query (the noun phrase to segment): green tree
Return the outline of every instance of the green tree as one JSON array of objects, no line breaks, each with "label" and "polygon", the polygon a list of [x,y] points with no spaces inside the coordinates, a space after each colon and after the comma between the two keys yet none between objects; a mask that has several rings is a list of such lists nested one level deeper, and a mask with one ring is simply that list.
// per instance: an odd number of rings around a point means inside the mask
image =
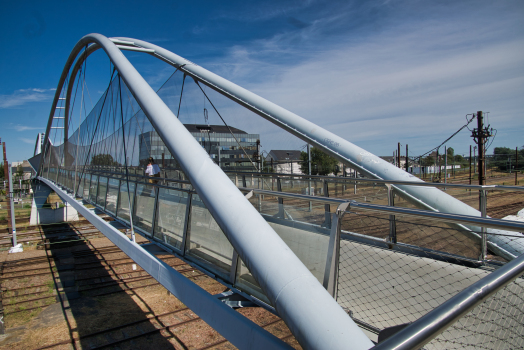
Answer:
[{"label": "green tree", "polygon": [[435,161],[433,157],[432,156],[428,156],[422,159],[422,165],[425,166],[431,166],[435,164]]},{"label": "green tree", "polygon": [[508,170],[508,159],[512,158],[512,162],[514,162],[515,150],[512,149],[507,147],[495,147],[494,150],[493,154],[494,156],[491,165],[499,168],[499,170],[504,171]]},{"label": "green tree", "polygon": [[93,156],[91,160],[91,165],[95,165],[118,166],[119,164],[113,160],[113,157],[109,154],[100,154]]},{"label": "green tree", "polygon": [[465,161],[463,156],[461,155],[455,155],[454,158],[455,162],[458,163],[462,164]]},{"label": "green tree", "polygon": [[[311,175],[327,175],[331,173],[337,174],[339,170],[338,167],[338,161],[333,157],[323,152],[319,149],[313,147],[311,150]],[[302,173],[308,174],[308,156],[307,152],[301,152],[301,161],[300,165]]]},{"label": "green tree", "polygon": [[451,156],[451,159],[454,155],[454,149],[452,147],[448,147],[450,148],[447,148],[447,153],[449,159]]},{"label": "green tree", "polygon": [[17,166],[17,170],[15,175],[18,179],[23,177],[24,171],[24,170],[21,164]]}]

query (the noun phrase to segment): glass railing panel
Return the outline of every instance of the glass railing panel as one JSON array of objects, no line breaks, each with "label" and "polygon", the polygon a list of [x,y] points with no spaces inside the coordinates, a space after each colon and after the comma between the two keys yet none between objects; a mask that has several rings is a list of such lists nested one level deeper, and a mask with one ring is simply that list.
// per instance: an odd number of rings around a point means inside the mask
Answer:
[{"label": "glass railing panel", "polygon": [[119,181],[118,179],[110,178],[108,184],[108,190],[106,200],[106,210],[113,214],[116,214],[116,209],[119,190]]},{"label": "glass railing panel", "polygon": [[[254,198],[253,196],[250,200],[255,206],[260,213],[265,215],[274,216],[278,215],[281,210],[278,199],[277,195],[271,195],[262,194]],[[256,204],[254,203],[256,198]]]},{"label": "glass railing panel", "polygon": [[89,192],[91,180],[91,174],[84,174],[83,188],[82,195],[82,196],[84,200],[88,200],[89,198]]},{"label": "glass railing panel", "polygon": [[134,213],[133,220],[134,225],[139,228],[150,234],[152,233],[154,206],[155,198],[155,194],[157,187],[149,184],[138,184],[137,187]]},{"label": "glass railing panel", "polygon": [[235,285],[237,288],[257,298],[270,305],[272,304],[270,302],[251,273],[244,263],[241,261],[240,265],[238,269]]},{"label": "glass railing panel", "polygon": [[261,189],[271,191],[275,191],[277,188],[276,180],[275,178],[271,176],[261,175]]},{"label": "glass railing panel", "polygon": [[82,175],[79,171],[77,174],[77,185],[76,183],[77,188],[75,188],[75,190],[76,196],[80,197],[84,197],[83,196],[84,189],[85,175]]},{"label": "glass railing panel", "polygon": [[282,192],[290,193],[295,194],[300,194],[304,193],[305,195],[305,189],[307,186],[307,182],[304,182],[303,180],[291,177],[283,177],[282,176],[281,181]]},{"label": "glass railing panel", "polygon": [[[250,201],[257,210],[261,206],[263,216],[269,224],[295,254],[321,283],[323,282],[329,240],[330,228],[330,219],[326,220],[325,204],[313,202],[311,206],[309,201],[298,199],[283,198],[283,204],[278,204],[278,198],[269,198],[269,196],[258,195],[250,198]],[[265,197],[264,201],[261,197]]]},{"label": "glass railing panel", "polygon": [[232,262],[233,248],[216,222],[201,200],[199,196],[195,194],[192,198],[191,211],[191,217],[190,240],[188,246],[187,255],[202,261],[209,270],[228,281]]},{"label": "glass railing panel", "polygon": [[65,169],[63,171],[62,184],[64,187],[69,188],[69,171]]},{"label": "glass railing panel", "polygon": [[[120,199],[118,203],[117,217],[127,222],[131,221],[130,220],[130,201],[133,207],[134,194],[135,190],[135,183],[131,182],[123,181],[120,184]],[[129,192],[127,191],[129,186]]]},{"label": "glass railing panel", "polygon": [[341,222],[341,231],[348,233],[354,233],[372,237],[382,239],[380,240],[385,240],[389,237],[390,231],[390,215],[387,213],[361,211],[357,209],[352,209],[347,213],[344,216]]},{"label": "glass railing panel", "polygon": [[90,186],[89,197],[90,201],[95,203],[96,201],[97,192],[98,186],[98,176],[96,175],[92,175],[91,180]]},{"label": "glass railing panel", "polygon": [[74,172],[70,170],[68,170],[67,173],[68,178],[67,179],[67,187],[71,190],[73,190],[74,184],[73,185],[74,180],[73,175],[74,177]]},{"label": "glass railing panel", "polygon": [[103,207],[105,206],[107,191],[107,185],[108,181],[107,177],[99,177],[98,186],[98,190],[97,199],[96,203],[100,206]]},{"label": "glass railing panel", "polygon": [[182,243],[183,235],[186,219],[186,211],[188,199],[188,194],[185,192],[163,188],[159,188],[156,221],[154,236],[169,245],[180,250],[182,249]]},{"label": "glass railing panel", "polygon": [[63,170],[59,168],[58,170],[57,177],[57,184],[62,185],[63,183]]}]

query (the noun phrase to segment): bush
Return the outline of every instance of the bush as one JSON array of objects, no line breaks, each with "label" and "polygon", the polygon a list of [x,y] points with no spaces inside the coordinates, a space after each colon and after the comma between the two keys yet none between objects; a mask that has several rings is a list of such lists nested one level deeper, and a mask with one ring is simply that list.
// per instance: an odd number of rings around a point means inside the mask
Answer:
[{"label": "bush", "polygon": [[24,204],[23,207],[25,209],[30,209],[32,207],[31,204]]}]

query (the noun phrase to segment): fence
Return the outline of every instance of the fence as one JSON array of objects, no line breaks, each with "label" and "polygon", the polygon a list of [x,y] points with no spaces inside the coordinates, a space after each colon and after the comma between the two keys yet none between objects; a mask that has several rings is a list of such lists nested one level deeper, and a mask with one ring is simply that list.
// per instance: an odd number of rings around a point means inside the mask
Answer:
[{"label": "fence", "polygon": [[[482,256],[482,244],[488,249],[488,240],[477,240],[459,226],[465,223],[482,227],[475,233],[479,236],[490,236],[485,227],[524,230],[524,225],[497,220],[467,217],[461,221],[452,215],[409,208],[406,203],[401,207],[386,204],[395,204],[391,183],[377,180],[318,177],[296,179],[280,175],[269,176],[254,173],[250,174],[231,174],[230,178],[249,196],[251,202],[292,250],[360,326],[369,332],[370,338],[375,341],[389,328],[413,322],[504,265],[507,260],[494,256]],[[269,301],[197,195],[181,173],[169,173],[178,179],[164,178],[153,184],[136,169],[126,176],[120,168],[91,169],[75,180],[73,170],[49,171],[60,183],[70,189],[78,184],[77,195],[120,220],[134,225],[135,229],[206,270],[223,282],[264,303]],[[425,348],[513,348],[523,346],[522,339],[524,319],[523,280],[518,278],[474,309],[429,343]],[[501,186],[495,186],[488,189],[516,190]],[[475,186],[466,186],[466,190],[479,188]],[[344,196],[362,200],[357,202]],[[486,202],[487,195],[479,198]],[[512,236],[521,241],[524,237]]]}]

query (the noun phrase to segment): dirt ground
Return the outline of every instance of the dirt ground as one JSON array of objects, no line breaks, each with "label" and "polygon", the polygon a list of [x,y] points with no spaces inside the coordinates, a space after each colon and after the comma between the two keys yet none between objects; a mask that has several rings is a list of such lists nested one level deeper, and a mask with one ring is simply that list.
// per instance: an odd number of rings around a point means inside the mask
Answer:
[{"label": "dirt ground", "polygon": [[[55,249],[52,243],[49,249],[25,249],[23,253],[9,254],[5,251],[0,252],[2,301],[6,331],[0,338],[0,350],[45,349],[210,349],[235,349],[232,345],[154,280],[107,239],[96,237],[68,247],[57,244]],[[281,319],[261,307],[249,307],[236,310],[295,348],[301,348]],[[228,290],[223,285],[171,255],[158,256],[212,295]]]}]

